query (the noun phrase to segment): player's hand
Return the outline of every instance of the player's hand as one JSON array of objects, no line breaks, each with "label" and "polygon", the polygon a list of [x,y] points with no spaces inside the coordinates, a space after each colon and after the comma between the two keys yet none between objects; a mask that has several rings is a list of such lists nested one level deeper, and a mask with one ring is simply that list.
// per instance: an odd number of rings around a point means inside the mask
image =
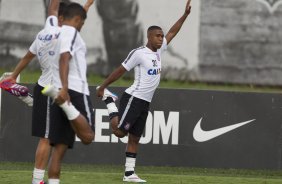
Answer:
[{"label": "player's hand", "polygon": [[7,76],[0,80],[0,83],[6,81],[8,81],[12,83],[16,83],[16,78],[15,78],[10,75],[8,76]]},{"label": "player's hand", "polygon": [[191,0],[188,0],[186,6],[185,10],[185,14],[188,15],[191,13]]},{"label": "player's hand", "polygon": [[58,104],[62,104],[67,101],[69,104],[70,100],[70,97],[67,89],[63,88],[59,91],[59,93],[56,99],[55,100],[56,103]]},{"label": "player's hand", "polygon": [[96,1],[94,0],[87,0],[86,4],[91,5]]},{"label": "player's hand", "polygon": [[96,93],[97,97],[103,97],[104,93],[104,88],[100,87],[98,88]]},{"label": "player's hand", "polygon": [[88,12],[88,11],[90,7],[94,2],[96,0],[87,0],[86,4],[84,6],[85,11]]}]

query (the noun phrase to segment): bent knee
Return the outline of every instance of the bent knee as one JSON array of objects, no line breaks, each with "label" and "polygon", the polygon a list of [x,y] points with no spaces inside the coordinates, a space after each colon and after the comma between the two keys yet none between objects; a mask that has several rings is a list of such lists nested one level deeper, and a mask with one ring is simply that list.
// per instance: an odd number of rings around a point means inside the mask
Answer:
[{"label": "bent knee", "polygon": [[114,135],[120,138],[122,138],[126,136],[126,133],[125,133],[118,129],[114,130],[113,131]]},{"label": "bent knee", "polygon": [[90,134],[81,139],[81,142],[86,145],[88,145],[92,143],[95,137],[95,134],[93,133]]}]

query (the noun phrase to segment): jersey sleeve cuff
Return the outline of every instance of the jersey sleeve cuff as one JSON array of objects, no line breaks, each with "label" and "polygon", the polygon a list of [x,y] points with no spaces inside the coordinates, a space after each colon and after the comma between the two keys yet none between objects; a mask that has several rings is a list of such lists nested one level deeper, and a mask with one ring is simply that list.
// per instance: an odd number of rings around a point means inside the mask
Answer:
[{"label": "jersey sleeve cuff", "polygon": [[123,63],[122,62],[122,66],[128,71],[130,71],[130,68],[126,65]]}]

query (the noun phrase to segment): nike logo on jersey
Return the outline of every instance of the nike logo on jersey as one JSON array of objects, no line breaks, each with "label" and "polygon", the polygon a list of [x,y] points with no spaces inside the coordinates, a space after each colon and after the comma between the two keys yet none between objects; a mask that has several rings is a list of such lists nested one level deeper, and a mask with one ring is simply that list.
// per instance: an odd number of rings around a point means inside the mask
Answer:
[{"label": "nike logo on jersey", "polygon": [[203,118],[201,118],[196,125],[194,129],[193,134],[194,139],[198,142],[205,142],[215,138],[221,135],[236,129],[242,126],[252,122],[256,120],[254,119],[243,122],[228,126],[212,130],[206,131],[201,128],[201,123]]}]

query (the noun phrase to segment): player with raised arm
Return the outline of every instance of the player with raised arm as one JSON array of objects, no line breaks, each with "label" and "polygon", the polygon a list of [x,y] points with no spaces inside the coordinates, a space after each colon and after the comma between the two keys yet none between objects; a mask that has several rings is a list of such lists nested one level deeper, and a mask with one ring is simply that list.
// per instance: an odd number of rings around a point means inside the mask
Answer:
[{"label": "player with raised arm", "polygon": [[[190,7],[191,0],[188,0],[186,6],[184,14],[180,18],[171,28],[165,37],[162,29],[158,26],[152,26],[148,28],[147,35],[148,41],[146,45],[133,50],[129,54],[120,67],[113,71],[100,87],[97,87],[97,96],[102,98],[108,109],[112,130],[115,135],[121,138],[128,135],[128,141],[126,149],[126,156],[125,171],[123,181],[128,182],[147,182],[139,177],[135,174],[135,166],[138,147],[140,138],[143,132],[145,125],[149,109],[149,105],[152,99],[154,93],[160,82],[161,66],[161,53],[166,50],[167,46],[177,34],[191,11],[191,5]],[[126,89],[121,98],[119,108],[118,110],[114,102],[118,97],[106,89],[110,84],[117,80],[127,71],[134,69],[135,75],[133,85]]]}]

